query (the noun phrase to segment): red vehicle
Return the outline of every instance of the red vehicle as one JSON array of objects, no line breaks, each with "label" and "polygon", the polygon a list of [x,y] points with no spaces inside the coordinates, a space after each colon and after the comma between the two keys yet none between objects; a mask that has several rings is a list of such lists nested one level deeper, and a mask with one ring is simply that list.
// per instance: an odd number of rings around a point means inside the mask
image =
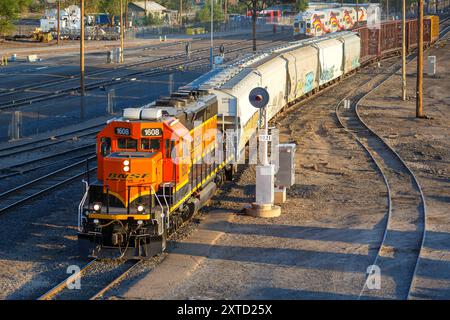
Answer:
[{"label": "red vehicle", "polygon": [[[267,21],[270,22],[276,21],[277,19],[281,17],[281,10],[278,10],[267,9],[257,12],[257,17],[263,17],[267,18]],[[252,10],[248,10],[247,12],[247,16],[250,17],[252,16]]]}]

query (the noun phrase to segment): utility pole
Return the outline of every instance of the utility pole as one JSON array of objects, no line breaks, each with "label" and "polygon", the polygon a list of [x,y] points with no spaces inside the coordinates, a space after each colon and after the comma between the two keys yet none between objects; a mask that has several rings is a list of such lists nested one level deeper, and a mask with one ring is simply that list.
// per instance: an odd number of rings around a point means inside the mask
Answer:
[{"label": "utility pole", "polygon": [[128,27],[128,10],[129,0],[125,0],[125,7],[124,16],[125,14],[124,19],[124,23],[125,27],[124,32]]},{"label": "utility pole", "polygon": [[179,15],[180,21],[179,21],[181,28],[183,24],[182,16],[183,10],[182,0],[180,0],[179,5]]},{"label": "utility pole", "polygon": [[82,97],[82,101],[85,94],[84,78],[85,76],[85,56],[84,58],[85,49],[84,45],[85,39],[85,28],[84,24],[85,10],[85,2],[84,0],[80,0],[81,21],[80,22],[80,92]]},{"label": "utility pole", "polygon": [[225,22],[229,21],[228,20],[227,10],[228,0],[224,0],[224,12]]},{"label": "utility pole", "polygon": [[120,0],[120,44],[121,48],[120,63],[123,63],[124,61],[124,32],[123,7],[123,0]]},{"label": "utility pole", "polygon": [[256,53],[257,48],[256,45],[256,21],[257,15],[256,17],[257,11],[257,1],[259,0],[252,0],[252,27],[253,45],[253,53]]},{"label": "utility pole", "polygon": [[359,5],[358,0],[356,0],[356,26],[360,25],[359,24]]},{"label": "utility pole", "polygon": [[386,20],[389,20],[389,0],[386,0]]},{"label": "utility pole", "polygon": [[58,21],[57,22],[57,45],[60,45],[60,27],[61,13],[60,15],[61,7],[61,0],[58,0],[57,9],[57,17]]},{"label": "utility pole", "polygon": [[213,10],[213,1],[215,0],[210,0],[211,2],[211,9],[210,7],[211,15],[211,26],[210,39],[210,60],[211,68],[214,68],[213,53],[214,44],[213,43],[213,36],[214,26],[213,21],[214,17]]},{"label": "utility pole", "polygon": [[402,100],[405,101],[406,99],[406,0],[402,0]]},{"label": "utility pole", "polygon": [[417,68],[416,103],[416,118],[423,118],[423,16],[424,16],[423,12],[424,0],[419,0],[418,5],[418,45]]}]

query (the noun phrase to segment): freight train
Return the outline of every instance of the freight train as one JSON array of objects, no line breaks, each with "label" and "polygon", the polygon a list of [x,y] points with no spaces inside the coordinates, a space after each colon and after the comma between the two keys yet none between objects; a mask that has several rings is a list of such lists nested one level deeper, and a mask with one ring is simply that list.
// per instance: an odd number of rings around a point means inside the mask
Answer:
[{"label": "freight train", "polygon": [[[165,249],[167,236],[206,204],[223,182],[232,179],[237,167],[236,161],[245,155],[245,147],[256,133],[259,121],[258,112],[249,102],[249,92],[256,87],[266,87],[270,95],[267,113],[269,120],[288,105],[293,104],[356,71],[362,65],[381,58],[401,49],[401,29],[396,21],[382,24],[379,30],[361,28],[356,32],[346,31],[321,37],[293,42],[245,58],[228,66],[215,68],[171,95],[141,107],[123,109],[123,116],[108,121],[106,127],[97,135],[97,179],[91,183],[86,182],[86,190],[78,210],[78,241],[82,255],[96,257],[127,258],[144,258],[151,257]],[[427,18],[424,39],[427,46],[437,40],[439,21],[437,17]],[[408,50],[418,44],[413,34],[417,25],[416,21],[408,21]]]}]

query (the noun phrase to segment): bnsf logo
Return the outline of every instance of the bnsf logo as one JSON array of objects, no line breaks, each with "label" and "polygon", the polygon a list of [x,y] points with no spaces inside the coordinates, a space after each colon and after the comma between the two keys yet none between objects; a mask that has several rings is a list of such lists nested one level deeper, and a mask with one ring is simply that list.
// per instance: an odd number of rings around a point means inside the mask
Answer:
[{"label": "bnsf logo", "polygon": [[137,173],[132,173],[128,174],[124,173],[117,174],[119,173],[109,173],[108,177],[106,178],[109,180],[117,180],[136,179],[141,179],[145,178],[150,175],[145,173],[141,174]]}]

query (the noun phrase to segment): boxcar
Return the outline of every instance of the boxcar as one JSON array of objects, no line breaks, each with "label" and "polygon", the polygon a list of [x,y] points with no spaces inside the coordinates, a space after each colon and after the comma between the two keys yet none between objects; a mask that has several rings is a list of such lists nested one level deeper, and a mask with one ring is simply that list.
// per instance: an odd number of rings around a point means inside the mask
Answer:
[{"label": "boxcar", "polygon": [[[399,20],[380,23],[379,28],[371,28],[367,26],[363,26],[356,29],[353,31],[358,33],[361,39],[361,53],[360,62],[363,63],[370,60],[380,59],[390,55],[399,53],[402,49],[402,22]],[[424,26],[423,35],[424,44],[427,46],[436,41],[439,36],[439,17],[435,16],[428,16],[424,18]],[[406,47],[408,52],[417,47],[418,40],[417,33],[418,24],[416,19],[406,21]]]}]

